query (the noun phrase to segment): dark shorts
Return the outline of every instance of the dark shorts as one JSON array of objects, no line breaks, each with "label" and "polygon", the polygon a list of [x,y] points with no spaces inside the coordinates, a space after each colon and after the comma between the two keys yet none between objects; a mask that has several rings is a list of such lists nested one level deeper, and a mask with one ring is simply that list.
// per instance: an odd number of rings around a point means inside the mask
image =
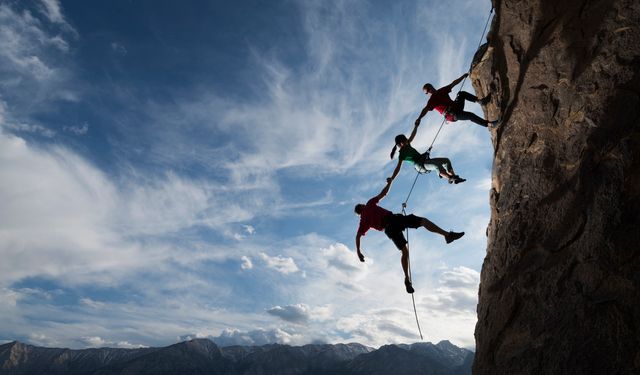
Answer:
[{"label": "dark shorts", "polygon": [[407,242],[403,234],[403,231],[408,228],[419,228],[422,223],[422,218],[412,214],[408,215],[394,214],[387,218],[384,232],[394,243],[399,250],[401,250],[406,246]]}]

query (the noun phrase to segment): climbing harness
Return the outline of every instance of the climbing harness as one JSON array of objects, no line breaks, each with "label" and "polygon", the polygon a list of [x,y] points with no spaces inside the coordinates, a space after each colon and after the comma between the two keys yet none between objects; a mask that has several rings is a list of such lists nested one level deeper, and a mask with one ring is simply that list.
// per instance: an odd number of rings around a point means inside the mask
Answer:
[{"label": "climbing harness", "polygon": [[[416,176],[409,192],[405,200],[402,204],[402,212],[405,217],[406,215],[406,208],[418,178],[421,174],[420,170],[417,170]],[[414,293],[411,293],[412,302],[417,326],[421,340],[423,340],[423,336],[421,330],[416,307]],[[477,51],[481,45],[494,9],[492,6],[490,11],[477,47]],[[444,115],[445,115],[437,132],[426,153],[430,153],[435,142],[446,120],[446,110]],[[408,251],[407,258],[409,280],[412,284],[410,253]],[[465,76],[460,85],[456,97],[459,95],[465,83],[467,76]],[[406,232],[407,248],[409,245],[409,231],[406,227]],[[470,66],[468,74],[472,68]]]}]

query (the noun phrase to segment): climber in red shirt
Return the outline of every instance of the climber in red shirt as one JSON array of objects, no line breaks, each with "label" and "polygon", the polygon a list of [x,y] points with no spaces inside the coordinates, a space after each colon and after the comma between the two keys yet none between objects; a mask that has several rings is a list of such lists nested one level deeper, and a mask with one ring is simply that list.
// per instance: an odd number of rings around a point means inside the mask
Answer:
[{"label": "climber in red shirt", "polygon": [[410,228],[416,229],[422,226],[429,231],[442,235],[448,244],[462,237],[464,232],[445,231],[427,219],[413,215],[394,214],[378,205],[378,202],[386,196],[392,183],[392,179],[388,179],[387,184],[379,194],[371,199],[365,204],[357,204],[354,209],[355,213],[360,216],[360,222],[355,241],[356,243],[357,254],[361,262],[365,261],[364,255],[362,254],[360,246],[360,238],[371,228],[384,232],[394,243],[398,249],[402,252],[401,263],[405,278],[404,283],[408,293],[414,292],[408,271],[408,261],[409,253],[408,244],[403,234],[403,230]]},{"label": "climber in red shirt", "polygon": [[471,112],[464,111],[464,101],[477,102],[483,105],[487,104],[490,99],[490,95],[480,100],[475,96],[465,91],[460,91],[455,100],[451,100],[449,94],[454,86],[460,83],[460,82],[469,75],[466,73],[448,85],[436,90],[430,83],[426,83],[423,87],[424,94],[431,96],[415,122],[416,125],[420,124],[421,119],[430,111],[434,109],[443,114],[448,122],[454,122],[460,120],[469,120],[477,124],[485,127],[490,126],[495,126],[499,121],[489,121],[482,118]]}]

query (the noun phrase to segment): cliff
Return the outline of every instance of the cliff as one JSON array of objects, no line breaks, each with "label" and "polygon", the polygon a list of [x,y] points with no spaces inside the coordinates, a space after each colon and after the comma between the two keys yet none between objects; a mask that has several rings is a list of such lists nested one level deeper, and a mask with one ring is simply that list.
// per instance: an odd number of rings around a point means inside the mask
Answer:
[{"label": "cliff", "polygon": [[503,122],[491,132],[495,153],[490,199],[491,207],[487,252],[482,269],[476,332],[475,374],[623,374],[640,373],[640,65],[640,3],[636,0],[529,0],[494,0],[495,14],[485,46],[477,54],[471,77],[479,97],[492,93],[491,103],[484,110],[488,119],[501,118]]}]

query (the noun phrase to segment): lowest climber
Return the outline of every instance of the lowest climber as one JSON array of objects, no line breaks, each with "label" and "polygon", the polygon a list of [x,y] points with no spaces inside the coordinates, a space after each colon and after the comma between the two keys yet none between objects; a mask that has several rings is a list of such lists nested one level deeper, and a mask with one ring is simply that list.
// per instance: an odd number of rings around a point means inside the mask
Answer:
[{"label": "lowest climber", "polygon": [[466,180],[458,176],[454,171],[451,163],[448,158],[430,158],[429,151],[421,154],[410,145],[415,136],[419,125],[417,122],[409,138],[402,134],[395,136],[395,144],[390,155],[392,160],[398,147],[399,149],[399,157],[398,162],[391,176],[388,180],[393,180],[400,171],[403,161],[407,161],[414,164],[414,168],[420,173],[425,173],[437,170],[441,178],[446,178],[448,182],[457,184],[466,181]]},{"label": "lowest climber", "polygon": [[371,228],[384,232],[394,243],[398,249],[402,252],[401,263],[405,278],[404,283],[408,293],[414,293],[408,269],[408,264],[409,250],[407,241],[403,234],[403,230],[410,228],[415,228],[423,227],[429,231],[442,235],[447,243],[451,242],[458,239],[464,235],[464,232],[445,231],[427,219],[413,215],[394,214],[378,205],[378,202],[386,196],[392,183],[389,179],[387,184],[379,194],[372,198],[365,204],[357,204],[354,209],[355,213],[360,216],[360,222],[355,241],[356,243],[357,254],[361,262],[365,262],[365,258],[361,251],[360,244],[360,238]]},{"label": "lowest climber", "polygon": [[434,109],[443,114],[448,122],[454,122],[460,120],[469,120],[484,127],[497,125],[498,121],[489,121],[482,118],[471,112],[464,111],[464,101],[477,102],[482,105],[486,105],[490,99],[490,94],[483,99],[479,99],[475,96],[465,91],[460,91],[454,101],[448,96],[453,87],[460,83],[460,82],[469,75],[466,73],[448,85],[436,90],[429,82],[423,86],[423,90],[426,95],[432,95],[416,120],[414,124],[419,124],[422,118],[430,111]]}]

